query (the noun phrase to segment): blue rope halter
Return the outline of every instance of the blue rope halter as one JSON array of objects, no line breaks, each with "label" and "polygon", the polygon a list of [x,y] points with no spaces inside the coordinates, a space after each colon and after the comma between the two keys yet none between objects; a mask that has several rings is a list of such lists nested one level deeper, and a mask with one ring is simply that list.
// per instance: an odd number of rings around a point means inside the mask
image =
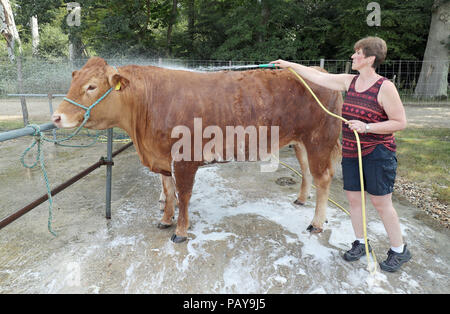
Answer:
[{"label": "blue rope halter", "polygon": [[[105,94],[95,101],[91,106],[87,107],[76,102],[66,97],[62,98],[65,100],[85,110],[87,111],[84,115],[84,119],[82,123],[75,132],[75,134],[85,125],[87,121],[90,117],[90,113],[92,109],[110,93],[113,89],[113,87],[111,87],[107,92],[106,90]],[[117,91],[120,87],[120,81],[116,86]],[[118,72],[117,67],[113,66],[116,71]]]},{"label": "blue rope halter", "polygon": [[84,115],[84,120],[81,126],[81,127],[84,126],[84,125],[90,117],[90,113],[93,108],[109,94],[113,89],[112,86],[107,92],[91,105],[92,106],[87,107],[76,102],[66,97],[62,98],[65,100],[87,111],[86,112]]}]

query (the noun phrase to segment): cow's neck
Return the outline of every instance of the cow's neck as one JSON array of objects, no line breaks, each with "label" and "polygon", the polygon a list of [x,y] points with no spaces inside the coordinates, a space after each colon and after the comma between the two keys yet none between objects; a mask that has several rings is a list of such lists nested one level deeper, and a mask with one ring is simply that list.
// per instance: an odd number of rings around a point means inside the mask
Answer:
[{"label": "cow's neck", "polygon": [[[152,95],[148,90],[148,86],[151,81],[148,71],[144,71],[145,67],[130,66],[120,67],[119,71],[122,75],[130,80],[130,85],[126,87],[123,91],[119,93],[120,97],[117,102],[118,113],[119,113],[118,127],[126,131],[133,141],[140,157],[147,155],[147,150],[148,138],[145,143],[141,140],[148,136],[149,129],[151,124],[151,114],[148,110]],[[147,166],[148,161],[140,160]]]}]

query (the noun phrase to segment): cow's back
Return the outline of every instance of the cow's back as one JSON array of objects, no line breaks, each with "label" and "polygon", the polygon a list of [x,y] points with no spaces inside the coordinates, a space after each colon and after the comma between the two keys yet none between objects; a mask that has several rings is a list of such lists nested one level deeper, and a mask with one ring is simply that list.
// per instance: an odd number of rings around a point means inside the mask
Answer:
[{"label": "cow's back", "polygon": [[[276,125],[280,126],[280,130],[303,132],[313,128],[324,119],[328,120],[325,114],[299,80],[287,70],[253,70],[240,72],[228,71],[209,73],[201,73],[185,71],[177,71],[162,69],[160,77],[157,82],[158,88],[152,88],[156,93],[149,104],[152,114],[152,121],[156,129],[171,129],[178,125],[192,126],[195,118],[202,118],[203,126],[214,125],[221,127],[241,125],[245,127],[251,125],[256,127]],[[316,94],[331,111],[339,113],[342,100],[340,93],[309,83]]]}]

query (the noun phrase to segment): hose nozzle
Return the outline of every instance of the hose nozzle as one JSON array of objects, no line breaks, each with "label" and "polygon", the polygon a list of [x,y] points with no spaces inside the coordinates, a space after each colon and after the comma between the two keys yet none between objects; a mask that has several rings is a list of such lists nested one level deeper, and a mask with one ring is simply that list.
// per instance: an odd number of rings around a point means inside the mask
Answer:
[{"label": "hose nozzle", "polygon": [[261,64],[257,66],[260,68],[275,68],[276,66],[276,65],[271,63],[269,64]]}]

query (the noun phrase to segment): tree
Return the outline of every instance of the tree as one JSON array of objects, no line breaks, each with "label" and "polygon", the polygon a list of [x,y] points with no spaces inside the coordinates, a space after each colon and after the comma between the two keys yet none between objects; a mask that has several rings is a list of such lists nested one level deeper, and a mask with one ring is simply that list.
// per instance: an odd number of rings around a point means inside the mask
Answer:
[{"label": "tree", "polygon": [[449,32],[450,22],[450,1],[446,0],[435,0],[432,9],[432,16],[427,43],[420,75],[415,91],[415,96],[428,98],[435,97],[448,97],[448,86],[449,58],[449,52],[450,36]]},{"label": "tree", "polygon": [[178,2],[177,0],[173,0],[171,14],[169,20],[167,32],[167,40],[166,44],[167,50],[167,56],[170,56],[171,54],[171,47],[172,33],[172,29],[175,23],[176,23],[177,13],[177,8]]},{"label": "tree", "polygon": [[[15,58],[15,46],[17,43],[18,47],[17,69],[18,89],[19,93],[23,94],[24,92],[23,88],[22,71],[22,50],[20,38],[17,30],[15,22],[13,13],[10,5],[9,0],[0,0],[0,33],[3,35],[7,42],[8,47],[8,51],[11,62],[14,62]],[[21,104],[23,116],[24,125],[28,125],[28,112],[25,97],[21,96]]]},{"label": "tree", "polygon": [[30,18],[31,29],[32,39],[32,52],[33,56],[36,56],[38,54],[39,38],[39,34],[38,19],[36,15]]},{"label": "tree", "polygon": [[192,52],[193,48],[193,44],[195,36],[195,15],[196,17],[195,10],[195,0],[187,0],[187,14],[188,24],[187,28],[188,38],[187,48],[189,52]]},{"label": "tree", "polygon": [[[288,59],[295,59],[299,52],[302,44],[299,40],[300,32],[300,25],[304,24],[304,2],[295,1],[267,0],[258,1],[228,0],[225,9],[218,13],[213,13],[215,17],[212,22],[216,25],[211,29],[217,29],[217,34],[214,38],[218,44],[212,51],[211,58],[226,60],[253,60],[266,61],[281,57]],[[212,27],[205,27],[209,32]],[[200,13],[200,18],[204,17]]]},{"label": "tree", "polygon": [[0,0],[0,32],[6,40],[8,48],[8,53],[11,61],[15,61],[15,52],[16,44],[18,45],[18,49],[20,54],[22,53],[21,41],[19,36],[11,7],[9,0]]},{"label": "tree", "polygon": [[406,1],[390,0],[376,1],[380,3],[381,11],[381,26],[368,26],[366,18],[371,12],[366,9],[368,1],[341,0],[337,2],[335,9],[337,13],[335,18],[332,23],[333,27],[327,39],[327,44],[335,47],[331,54],[324,57],[328,58],[349,59],[353,52],[353,46],[356,41],[367,36],[378,36],[382,38],[386,41],[388,48],[387,59],[392,60],[420,60],[423,55],[426,42],[427,31],[430,23],[428,11],[432,4],[432,0],[410,0]]}]

